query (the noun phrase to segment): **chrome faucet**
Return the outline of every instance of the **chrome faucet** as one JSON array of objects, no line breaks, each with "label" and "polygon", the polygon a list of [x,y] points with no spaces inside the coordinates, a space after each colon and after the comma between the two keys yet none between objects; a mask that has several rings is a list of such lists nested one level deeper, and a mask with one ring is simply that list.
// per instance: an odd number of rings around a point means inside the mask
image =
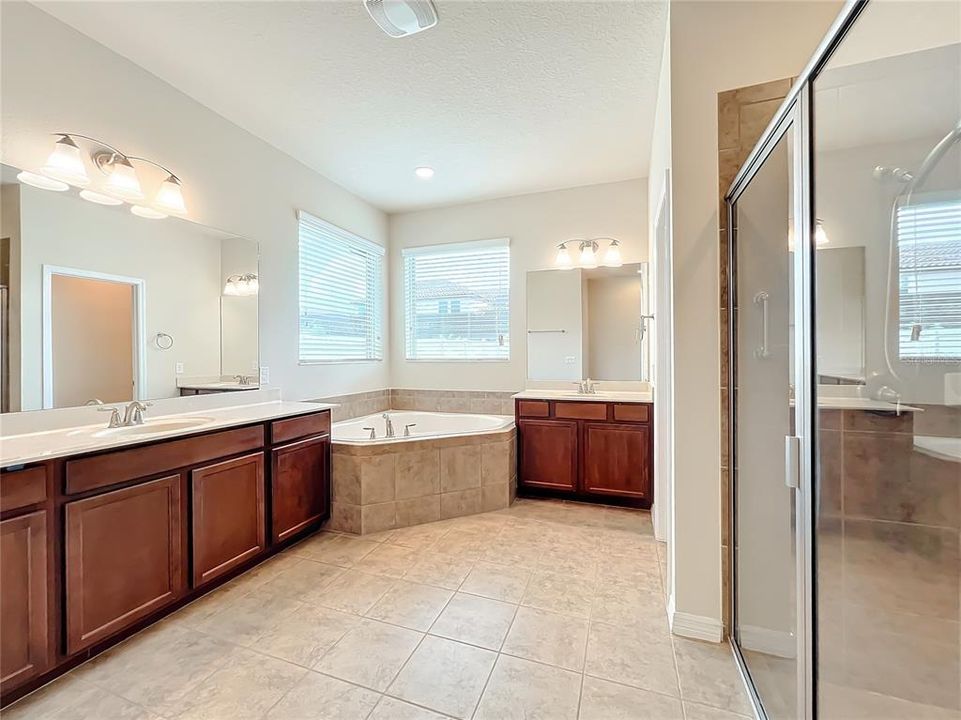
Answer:
[{"label": "chrome faucet", "polygon": [[386,438],[395,438],[395,433],[391,417],[388,413],[383,413],[382,416],[386,423]]},{"label": "chrome faucet", "polygon": [[404,437],[410,437],[411,435],[410,428],[415,427],[417,423],[408,423],[410,424],[405,424],[404,429]]},{"label": "chrome faucet", "polygon": [[110,412],[110,418],[108,424],[108,428],[115,428],[123,426],[123,422],[120,416],[120,412],[119,408],[110,406],[97,406],[97,412]]},{"label": "chrome faucet", "polygon": [[362,429],[370,432],[369,439],[373,440],[376,439],[375,428],[373,427],[363,427]]},{"label": "chrome faucet", "polygon": [[144,422],[144,412],[153,404],[134,400],[126,408],[123,423],[124,426],[142,425]]},{"label": "chrome faucet", "polygon": [[236,374],[231,377],[236,380],[238,384],[242,386],[246,386],[251,384],[251,376]]},{"label": "chrome faucet", "polygon": [[581,394],[596,394],[596,384],[588,378],[586,380],[575,383],[578,388],[578,392]]}]

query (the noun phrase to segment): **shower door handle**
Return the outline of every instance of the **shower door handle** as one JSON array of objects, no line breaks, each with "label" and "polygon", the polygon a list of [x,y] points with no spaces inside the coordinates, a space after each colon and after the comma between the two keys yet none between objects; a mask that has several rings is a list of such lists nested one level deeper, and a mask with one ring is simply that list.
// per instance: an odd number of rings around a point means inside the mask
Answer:
[{"label": "shower door handle", "polygon": [[769,347],[769,294],[765,291],[760,291],[754,297],[754,303],[761,305],[762,315],[762,331],[761,336],[762,338],[761,345],[755,349],[755,356],[759,358],[766,358],[770,356]]},{"label": "shower door handle", "polygon": [[785,436],[785,484],[790,488],[798,489],[800,484],[800,438],[796,436]]}]

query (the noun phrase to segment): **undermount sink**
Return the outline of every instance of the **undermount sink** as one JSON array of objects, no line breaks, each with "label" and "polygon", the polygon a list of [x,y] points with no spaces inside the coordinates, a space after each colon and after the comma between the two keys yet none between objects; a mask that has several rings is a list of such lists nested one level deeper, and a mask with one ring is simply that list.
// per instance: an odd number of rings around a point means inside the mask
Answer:
[{"label": "undermount sink", "polygon": [[196,417],[147,420],[141,425],[126,426],[114,428],[107,428],[94,433],[94,437],[119,436],[130,436],[151,435],[161,433],[194,429],[214,422],[212,417]]}]

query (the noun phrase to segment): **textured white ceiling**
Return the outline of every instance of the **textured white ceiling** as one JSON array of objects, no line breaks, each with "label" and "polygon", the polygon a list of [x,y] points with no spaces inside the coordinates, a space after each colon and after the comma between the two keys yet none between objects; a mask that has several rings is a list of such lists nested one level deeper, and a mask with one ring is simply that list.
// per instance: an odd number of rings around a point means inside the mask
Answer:
[{"label": "textured white ceiling", "polygon": [[[392,39],[381,32],[368,17],[360,0],[333,2],[133,2],[41,2],[39,7],[148,70],[215,111],[383,209],[392,211],[647,176],[658,70],[667,20],[665,2],[438,1],[439,26],[408,38]],[[438,171],[429,183],[413,177],[413,168],[428,164]]]}]

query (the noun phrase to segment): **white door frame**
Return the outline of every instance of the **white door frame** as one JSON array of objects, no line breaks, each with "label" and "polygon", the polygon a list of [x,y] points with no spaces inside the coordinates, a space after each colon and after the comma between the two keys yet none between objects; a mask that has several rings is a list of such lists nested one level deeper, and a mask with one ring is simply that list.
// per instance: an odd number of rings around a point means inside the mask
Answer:
[{"label": "white door frame", "polygon": [[[673,495],[673,375],[672,274],[671,176],[670,169],[665,169],[664,183],[654,222],[653,254],[654,268],[654,351],[653,355],[654,419],[654,484],[653,525],[656,539],[665,543],[671,538]],[[663,221],[663,232],[657,231]],[[673,552],[673,543],[670,543],[669,552]]]},{"label": "white door frame", "polygon": [[133,399],[144,400],[146,377],[145,359],[146,337],[145,308],[145,281],[140,278],[129,277],[81,269],[43,264],[42,269],[43,275],[42,296],[42,408],[47,409],[54,407],[52,295],[52,282],[55,275],[110,282],[132,286],[133,292],[132,352],[133,360]]}]

